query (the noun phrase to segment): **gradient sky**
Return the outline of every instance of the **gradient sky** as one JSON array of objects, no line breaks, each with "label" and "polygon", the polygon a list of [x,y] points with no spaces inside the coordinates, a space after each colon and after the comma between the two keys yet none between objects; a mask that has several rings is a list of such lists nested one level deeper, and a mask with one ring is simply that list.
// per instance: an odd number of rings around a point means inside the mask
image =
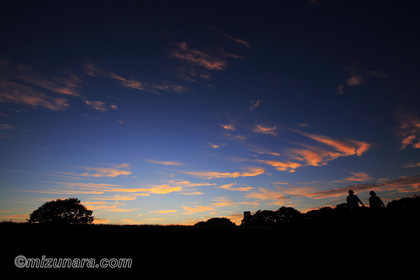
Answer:
[{"label": "gradient sky", "polygon": [[375,190],[385,202],[420,192],[420,71],[419,6],[416,1],[343,1],[336,0],[248,1],[152,1],[0,1],[0,219],[21,221],[44,202],[60,198],[76,197],[93,212],[97,223],[157,224],[189,224],[212,217],[227,217],[239,224],[243,212],[291,206],[301,211],[343,203],[350,187],[368,205],[368,191]]}]

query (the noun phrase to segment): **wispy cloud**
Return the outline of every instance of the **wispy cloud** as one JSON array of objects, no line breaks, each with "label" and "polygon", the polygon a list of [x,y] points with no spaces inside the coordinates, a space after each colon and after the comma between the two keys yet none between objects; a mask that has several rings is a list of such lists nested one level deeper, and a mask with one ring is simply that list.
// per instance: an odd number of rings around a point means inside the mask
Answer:
[{"label": "wispy cloud", "polygon": [[195,66],[200,66],[205,68],[209,70],[222,70],[226,67],[227,63],[225,60],[218,56],[195,49],[189,47],[186,42],[179,42],[175,43],[175,47],[172,51],[171,54],[173,57]]},{"label": "wispy cloud", "polygon": [[242,39],[235,37],[232,36],[226,33],[223,33],[223,35],[224,35],[228,38],[235,42],[244,46],[248,48],[251,48],[251,45],[246,41]]},{"label": "wispy cloud", "polygon": [[307,195],[317,199],[328,197],[334,197],[347,195],[348,191],[350,189],[356,192],[368,191],[372,190],[381,191],[388,191],[395,190],[402,193],[415,192],[420,190],[420,175],[416,175],[412,176],[406,176],[394,179],[389,179],[381,180],[381,182],[375,183],[367,183],[352,185],[345,187],[339,188],[335,188],[323,191],[318,191]]},{"label": "wispy cloud", "polygon": [[344,179],[344,180],[348,181],[363,182],[368,181],[373,179],[373,177],[369,176],[367,173],[363,172],[350,172],[352,175]]},{"label": "wispy cloud", "polygon": [[164,81],[161,83],[150,83],[129,77],[131,78],[125,78],[115,73],[99,68],[94,62],[89,62],[82,65],[82,66],[85,71],[86,75],[93,77],[97,77],[110,79],[118,81],[123,87],[130,88],[136,90],[146,91],[158,94],[161,94],[160,91],[164,91],[181,92],[185,91],[184,87],[180,85],[172,83],[168,81]]},{"label": "wispy cloud", "polygon": [[125,163],[119,165],[115,165],[111,167],[83,167],[81,168],[89,172],[87,172],[80,174],[79,175],[79,176],[92,177],[98,177],[96,178],[103,177],[115,177],[121,175],[130,175],[132,171],[128,170],[131,164]]},{"label": "wispy cloud", "polygon": [[420,167],[420,162],[416,162],[418,163],[409,163],[402,166],[403,168],[407,168]]},{"label": "wispy cloud", "polygon": [[183,164],[179,162],[175,161],[161,161],[150,159],[146,159],[146,161],[152,163],[161,165],[170,166],[182,166]]},{"label": "wispy cloud", "polygon": [[284,162],[280,161],[260,160],[255,160],[258,162],[260,162],[271,166],[276,168],[276,170],[281,171],[295,172],[297,168],[301,167],[302,165],[301,163],[288,161]]},{"label": "wispy cloud", "polygon": [[108,110],[107,109],[105,103],[106,102],[96,101],[91,101],[85,100],[85,103],[93,108],[93,109],[104,112]]},{"label": "wispy cloud", "polygon": [[262,101],[263,100],[251,100],[250,105],[250,111],[252,111],[261,105]]},{"label": "wispy cloud", "polygon": [[179,211],[177,210],[158,210],[154,211],[150,211],[147,213],[153,213],[162,214],[175,213]]},{"label": "wispy cloud", "polygon": [[353,87],[361,85],[365,82],[364,81],[362,77],[358,75],[354,75],[354,76],[349,77],[346,82],[347,85]]},{"label": "wispy cloud", "polygon": [[165,184],[161,185],[156,185],[147,189],[147,191],[153,194],[166,194],[174,192],[178,192],[182,190],[182,187],[180,186],[172,186]]},{"label": "wispy cloud", "polygon": [[18,83],[0,78],[0,103],[12,103],[21,104],[32,107],[43,107],[55,111],[60,111],[65,110],[69,106],[68,99],[61,97],[54,97],[47,95],[40,91],[34,88]]},{"label": "wispy cloud", "polygon": [[201,178],[205,179],[224,178],[229,178],[248,177],[252,177],[260,175],[264,173],[266,171],[262,168],[261,168],[251,167],[253,168],[248,168],[248,171],[240,172],[225,172],[203,171],[179,171],[185,174],[192,175]]},{"label": "wispy cloud", "polygon": [[213,27],[209,27],[210,29],[223,36],[231,41],[243,46],[247,48],[251,48],[250,44],[246,41],[243,39],[238,38],[231,35],[227,33]]},{"label": "wispy cloud", "polygon": [[[68,97],[81,97],[77,91],[82,80],[77,76],[73,74],[66,77],[50,76],[45,75],[34,70],[29,66],[17,63],[13,61],[5,59],[0,59],[0,102],[7,103],[15,103],[33,107],[43,107],[50,110],[59,111],[66,109],[69,105],[68,101]],[[55,96],[57,94],[63,96]],[[61,97],[66,96],[67,98]]]},{"label": "wispy cloud", "polygon": [[317,191],[316,188],[312,187],[295,188],[291,187],[286,188],[278,187],[274,189],[268,188],[258,188],[258,190],[249,192],[245,197],[261,200],[267,200],[272,201],[272,204],[279,205],[284,204],[285,201],[292,198],[300,197],[304,197],[312,199],[322,199],[332,197],[340,197],[348,195],[348,191],[352,190],[356,192],[361,192],[374,190],[379,191],[397,191],[401,193],[418,192],[420,189],[420,175],[416,175],[412,176],[406,176],[394,179],[383,179],[376,183],[364,183],[337,188],[332,188],[325,190]]},{"label": "wispy cloud", "polygon": [[[240,55],[229,52],[221,46],[211,46],[207,45],[206,47],[199,49],[190,46],[190,43],[184,42],[177,42],[173,44],[173,48],[169,52],[171,56],[181,62],[183,63],[176,68],[179,77],[187,81],[196,83],[198,78],[208,80],[211,78],[210,71],[221,71],[227,67],[229,58],[240,59],[244,58]],[[230,37],[231,40],[235,40],[239,43],[241,39]],[[244,40],[241,42],[247,44]]]},{"label": "wispy cloud", "polygon": [[215,144],[208,142],[207,143],[211,148],[216,149],[220,148],[221,147],[227,145],[225,144]]},{"label": "wispy cloud", "polygon": [[[193,183],[189,181],[185,180],[184,181],[172,180],[168,180],[163,183],[164,184],[153,185],[149,185],[145,188],[141,188],[141,191],[148,193],[155,194],[168,194],[174,192],[178,192],[185,191],[180,194],[187,195],[199,195],[203,193],[201,193],[196,191],[195,187],[217,185],[213,183],[202,182],[198,183]],[[188,191],[185,190],[188,188]]]},{"label": "wispy cloud", "polygon": [[218,188],[234,191],[241,191],[246,192],[251,190],[255,188],[251,187],[233,187],[237,184],[235,183],[232,183],[228,184],[222,185]]},{"label": "wispy cloud", "polygon": [[374,78],[386,78],[389,76],[383,72],[379,70],[371,70],[367,71],[354,66],[350,66],[347,70],[351,73],[350,74],[344,83],[342,83],[337,86],[337,90],[340,95],[344,94],[344,88],[353,87],[357,87],[362,85],[366,83],[369,79]]},{"label": "wispy cloud", "polygon": [[263,134],[276,136],[277,135],[275,131],[276,131],[277,127],[275,126],[269,127],[271,126],[265,126],[261,124],[258,124],[254,126],[253,131],[260,134]]},{"label": "wispy cloud", "polygon": [[235,131],[236,129],[233,125],[229,124],[220,124],[220,126],[226,130]]},{"label": "wispy cloud", "polygon": [[[287,129],[313,140],[322,145],[312,145],[296,143],[304,148],[290,148],[285,151],[284,156],[288,159],[284,160],[254,160],[257,162],[263,163],[274,167],[279,171],[295,172],[297,168],[308,166],[321,166],[325,165],[330,161],[334,160],[341,157],[354,156],[352,155],[362,156],[370,147],[372,145],[366,142],[348,139],[348,140],[335,139],[331,137],[309,133],[298,130],[284,127]],[[281,154],[275,154],[279,156]]]},{"label": "wispy cloud", "polygon": [[398,134],[401,138],[401,150],[402,150],[410,146],[413,148],[420,148],[420,119],[419,115],[415,112],[405,108],[401,107],[397,109],[396,115],[398,122],[399,120]]},{"label": "wispy cloud", "polygon": [[[309,133],[294,129],[289,128],[289,130],[307,137],[318,142],[335,149],[339,154],[341,156],[345,156],[356,155],[360,156],[366,152],[371,146],[369,143],[360,141],[352,140],[345,140],[335,139],[331,137],[320,135]],[[331,156],[335,156],[332,153]]]},{"label": "wispy cloud", "polygon": [[181,207],[187,212],[184,212],[184,214],[191,214],[203,212],[214,210],[214,208],[208,206],[204,206],[198,205],[194,207],[185,206]]},{"label": "wispy cloud", "polygon": [[277,156],[281,156],[281,154],[277,152],[271,151],[262,147],[256,146],[257,145],[248,144],[246,149],[253,152],[258,154],[259,155],[264,155],[264,154],[268,155]]}]

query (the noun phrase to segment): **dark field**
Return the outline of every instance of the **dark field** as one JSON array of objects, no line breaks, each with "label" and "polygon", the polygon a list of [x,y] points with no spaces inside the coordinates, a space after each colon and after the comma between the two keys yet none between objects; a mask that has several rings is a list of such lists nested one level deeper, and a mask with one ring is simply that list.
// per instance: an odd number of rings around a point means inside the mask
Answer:
[{"label": "dark field", "polygon": [[[201,227],[179,226],[131,226],[109,225],[68,225],[64,226],[32,224],[0,223],[3,244],[2,249],[2,266],[18,272],[42,273],[83,271],[79,269],[33,269],[25,268],[19,269],[14,266],[14,258],[19,255],[40,259],[44,255],[50,258],[94,258],[98,261],[102,258],[132,258],[132,265],[131,269],[91,269],[87,272],[128,273],[136,272],[167,273],[191,273],[191,269],[199,268],[209,274],[225,271],[243,274],[253,271],[268,272],[273,270],[296,271],[296,266],[324,268],[333,267],[350,267],[370,266],[373,261],[387,269],[398,269],[402,266],[411,267],[411,262],[418,258],[420,231],[417,227],[404,225],[381,226],[297,226],[259,227]],[[305,270],[298,269],[299,273],[309,273]]]}]

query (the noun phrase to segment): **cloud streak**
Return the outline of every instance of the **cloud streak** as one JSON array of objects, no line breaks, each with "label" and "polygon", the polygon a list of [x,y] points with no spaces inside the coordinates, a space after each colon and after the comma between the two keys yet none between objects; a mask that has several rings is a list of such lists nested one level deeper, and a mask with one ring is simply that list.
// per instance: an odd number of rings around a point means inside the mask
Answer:
[{"label": "cloud streak", "polygon": [[[416,192],[420,191],[420,174],[412,176],[405,176],[394,179],[383,179],[376,183],[363,183],[337,188],[331,188],[326,190],[318,191],[313,187],[294,188],[292,187],[286,188],[278,187],[275,189],[260,188],[256,191],[252,191],[246,195],[246,197],[261,200],[271,201],[272,204],[279,205],[284,204],[285,200],[292,199],[290,198],[304,197],[312,199],[321,199],[335,197],[342,197],[348,195],[348,191],[352,190],[356,192],[362,192],[374,190],[383,192],[386,191],[395,191],[402,193]],[[344,180],[353,181],[360,181],[371,177],[368,177],[363,173],[353,173],[354,176]]]},{"label": "cloud streak", "polygon": [[[309,133],[294,129],[286,128],[291,131],[306,137],[322,145],[297,144],[305,148],[290,148],[286,150],[284,154],[289,159],[285,160],[256,160],[254,161],[269,165],[276,168],[276,170],[281,171],[294,172],[299,168],[307,166],[320,166],[327,165],[328,162],[341,157],[354,156],[361,156],[370,148],[371,144],[364,142],[350,139],[346,140],[335,139],[331,137]],[[263,129],[264,133],[270,133],[277,127],[270,129],[267,128]],[[272,155],[280,156],[280,153],[269,153]],[[265,154],[261,152],[260,154]]]},{"label": "cloud streak", "polygon": [[183,86],[166,81],[159,84],[149,83],[132,78],[125,78],[115,73],[101,69],[93,62],[89,62],[82,65],[86,75],[93,77],[105,78],[118,81],[122,87],[130,88],[135,90],[146,91],[151,92],[157,94],[162,94],[158,91],[163,91],[182,92],[186,90]]},{"label": "cloud streak", "polygon": [[253,168],[248,168],[248,171],[240,172],[225,172],[203,171],[179,171],[185,174],[194,176],[205,179],[224,178],[229,178],[248,177],[252,177],[260,175],[264,173],[266,171],[262,168],[261,168],[251,167]]},{"label": "cloud streak", "polygon": [[47,76],[34,70],[30,67],[7,59],[0,59],[0,102],[5,103],[12,103],[21,104],[32,107],[43,107],[55,111],[62,111],[69,107],[68,97],[78,97],[82,96],[77,91],[80,86],[81,80],[78,76],[72,74],[65,77],[52,76]]},{"label": "cloud streak", "polygon": [[271,127],[269,126],[265,126],[261,124],[258,124],[254,126],[253,131],[256,133],[268,135],[272,135],[275,136],[277,135],[275,131],[277,128],[278,127],[274,126]]},{"label": "cloud streak", "polygon": [[145,161],[152,163],[161,165],[170,166],[182,166],[183,164],[179,162],[175,161],[158,161],[156,160],[148,159]]},{"label": "cloud streak", "polygon": [[420,148],[420,118],[416,112],[400,107],[397,111],[396,115],[398,122],[399,120],[398,134],[401,138],[401,150],[402,150],[408,147],[416,148]]},{"label": "cloud streak", "polygon": [[130,175],[131,171],[128,170],[131,164],[125,163],[119,165],[115,165],[111,167],[82,167],[84,170],[89,171],[78,175],[80,176],[100,178],[101,177],[115,177],[121,175]]},{"label": "cloud streak", "polygon": [[200,66],[205,68],[209,70],[222,70],[226,67],[227,63],[225,60],[220,57],[195,49],[189,47],[186,42],[179,42],[175,43],[175,47],[172,51],[171,54],[173,57],[185,62],[194,66]]}]

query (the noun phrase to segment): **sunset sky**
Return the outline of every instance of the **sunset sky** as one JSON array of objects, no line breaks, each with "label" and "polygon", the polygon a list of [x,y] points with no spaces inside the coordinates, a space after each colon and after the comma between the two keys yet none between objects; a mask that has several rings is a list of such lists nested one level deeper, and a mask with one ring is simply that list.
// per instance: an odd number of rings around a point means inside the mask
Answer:
[{"label": "sunset sky", "polygon": [[153,224],[190,224],[213,217],[227,217],[239,224],[244,211],[275,210],[282,206],[290,206],[302,211],[343,203],[350,187],[368,205],[368,191],[375,190],[385,203],[394,199],[420,193],[420,32],[419,4],[415,1],[278,0],[270,1],[6,1],[0,7],[0,220],[24,221],[42,203],[59,198],[76,197],[94,213],[96,223]]}]

